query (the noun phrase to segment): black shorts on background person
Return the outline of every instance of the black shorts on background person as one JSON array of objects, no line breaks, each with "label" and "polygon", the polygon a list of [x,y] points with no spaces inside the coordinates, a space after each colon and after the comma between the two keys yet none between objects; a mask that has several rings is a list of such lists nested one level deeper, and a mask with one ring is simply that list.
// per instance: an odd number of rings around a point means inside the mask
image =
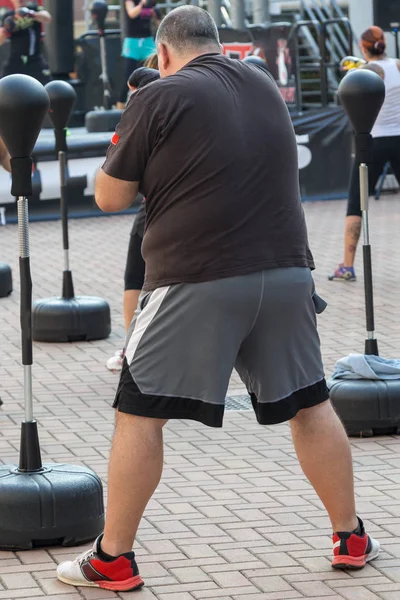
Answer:
[{"label": "black shorts on background person", "polygon": [[145,208],[145,201],[142,201],[138,212],[135,218],[134,224],[131,231],[124,276],[124,291],[135,290],[141,291],[144,283],[145,273],[145,263],[142,256],[141,249],[144,233],[146,217]]},{"label": "black shorts on background person", "polygon": [[51,18],[50,14],[40,6],[33,2],[26,2],[22,0],[13,0],[14,9],[7,12],[2,19],[2,26],[0,29],[0,46],[9,39],[10,41],[10,53],[9,58],[3,69],[3,76],[14,74],[24,74],[33,77],[39,81],[44,85],[50,80],[50,73],[48,65],[42,54],[42,30],[43,24],[50,22]]}]

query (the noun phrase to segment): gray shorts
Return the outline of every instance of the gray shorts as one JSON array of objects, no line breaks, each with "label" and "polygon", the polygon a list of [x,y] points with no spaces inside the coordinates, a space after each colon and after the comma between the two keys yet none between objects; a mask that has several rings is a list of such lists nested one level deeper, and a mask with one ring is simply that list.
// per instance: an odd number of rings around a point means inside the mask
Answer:
[{"label": "gray shorts", "polygon": [[310,270],[306,268],[279,268],[236,277],[194,284],[180,284],[159,288],[142,296],[139,310],[131,325],[126,347],[126,354],[114,405],[121,412],[142,416],[164,419],[192,419],[214,427],[222,427],[225,399],[232,370],[236,369],[250,394],[257,419],[260,424],[272,424],[286,421],[294,417],[299,410],[314,406],[328,399],[329,395],[325,382],[313,299],[314,285]]}]

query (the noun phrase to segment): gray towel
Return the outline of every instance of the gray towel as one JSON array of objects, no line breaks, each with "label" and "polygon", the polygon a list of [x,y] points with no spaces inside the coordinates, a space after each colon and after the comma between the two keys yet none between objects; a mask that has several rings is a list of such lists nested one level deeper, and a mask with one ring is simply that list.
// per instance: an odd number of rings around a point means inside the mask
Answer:
[{"label": "gray towel", "polygon": [[351,354],[341,359],[336,362],[333,375],[330,379],[358,379],[381,380],[391,380],[400,379],[400,359],[385,359],[378,356],[357,354]]},{"label": "gray towel", "polygon": [[312,298],[314,305],[316,313],[316,314],[320,314],[325,310],[327,306],[327,302],[323,299],[314,291]]}]

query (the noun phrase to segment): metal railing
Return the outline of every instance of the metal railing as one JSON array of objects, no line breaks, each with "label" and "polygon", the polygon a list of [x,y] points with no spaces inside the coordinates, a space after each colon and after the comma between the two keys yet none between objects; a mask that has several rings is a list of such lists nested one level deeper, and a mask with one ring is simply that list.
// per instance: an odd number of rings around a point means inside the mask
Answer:
[{"label": "metal railing", "polygon": [[[297,86],[296,103],[296,107],[299,112],[303,109],[302,72],[316,70],[319,72],[319,76],[321,83],[321,87],[326,85],[326,77],[324,71],[323,62],[319,53],[319,45],[315,40],[311,32],[313,28],[317,38],[319,40],[321,36],[321,23],[317,20],[298,20],[292,27],[288,40],[288,47],[294,39],[295,52],[296,76]],[[301,61],[300,50],[299,37],[300,31],[303,38],[307,38],[309,45],[315,49],[315,55],[310,56],[311,62],[307,61],[307,64]],[[328,92],[321,90],[321,96],[325,97]]]},{"label": "metal railing", "polygon": [[[301,0],[297,2],[293,1],[278,4],[296,5],[301,13],[290,15],[293,23],[290,35],[291,41],[295,36],[296,74],[298,92],[296,103],[299,111],[305,106],[310,107],[321,105],[326,106],[332,102],[341,78],[339,67],[341,59],[348,54],[353,54],[353,33],[351,25],[342,8],[346,4],[346,0]],[[250,29],[253,27],[246,20],[246,5],[249,4],[251,13],[251,0],[178,0],[174,2],[168,0],[157,5],[167,11],[177,6],[191,3],[207,8],[216,20],[219,26],[234,28],[239,17],[242,22],[240,29]],[[120,5],[110,5],[108,9],[118,15]],[[90,27],[89,0],[85,6]],[[117,33],[117,30],[107,30],[108,34]],[[96,33],[87,31],[87,37]],[[270,5],[279,3],[271,0]]]},{"label": "metal railing", "polygon": [[[353,45],[353,35],[350,21],[344,17],[336,18],[325,19],[321,24],[320,50],[321,58],[324,67],[322,71],[324,79],[321,83],[321,89],[325,89],[329,93],[327,75],[328,70],[337,71],[341,60],[343,57],[352,53]],[[339,56],[332,48],[330,58],[326,58],[326,52],[330,45],[328,41],[331,34],[328,33],[328,27],[331,25],[335,26],[339,23],[345,27],[347,32],[347,49],[344,45],[344,52]],[[328,101],[327,97],[323,99],[323,106],[327,105]],[[333,49],[333,44],[331,46]]]},{"label": "metal railing", "polygon": [[[183,5],[190,3],[195,4],[200,4],[199,0],[187,1],[182,0],[182,1],[173,2],[171,1],[161,2],[157,3],[157,8],[164,9],[168,12],[174,8]],[[92,3],[92,0],[85,0],[84,7],[84,12],[86,30],[87,28],[88,30],[92,22],[90,7]],[[116,13],[114,18],[119,19],[119,14],[122,7],[118,4],[109,4],[108,9],[109,13]]]},{"label": "metal railing", "polygon": [[342,30],[339,24],[343,19],[344,22],[345,17],[340,17],[336,14],[335,3],[328,2],[325,0],[320,0],[320,5],[314,0],[302,0],[301,7],[301,12],[304,19],[317,20],[322,23],[326,22],[328,19],[332,24],[332,30],[329,36],[325,36],[326,40],[326,48],[333,60],[337,61],[337,64],[347,54],[352,54],[352,49],[349,53]]},{"label": "metal railing", "polygon": [[354,34],[349,20],[345,15],[337,0],[301,0],[301,14],[304,19],[319,22],[321,27],[318,41],[311,38],[309,33],[304,35],[305,40],[309,47],[309,54],[316,55],[316,43],[318,46],[318,53],[321,58],[321,97],[322,105],[326,106],[337,90],[341,77],[339,67],[341,59],[345,56],[353,53]]}]

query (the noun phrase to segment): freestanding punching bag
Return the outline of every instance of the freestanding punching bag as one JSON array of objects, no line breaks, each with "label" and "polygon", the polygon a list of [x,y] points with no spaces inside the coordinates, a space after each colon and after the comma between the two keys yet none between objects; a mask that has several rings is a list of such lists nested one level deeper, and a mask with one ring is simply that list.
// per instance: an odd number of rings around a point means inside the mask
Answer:
[{"label": "freestanding punching bag", "polygon": [[68,546],[92,540],[102,531],[104,522],[103,491],[101,481],[94,472],[84,467],[62,464],[42,464],[37,425],[33,415],[32,372],[33,361],[31,315],[32,287],[30,263],[28,204],[27,196],[32,195],[32,163],[31,154],[49,107],[49,97],[43,86],[36,79],[23,75],[11,75],[0,80],[0,134],[11,156],[12,180],[12,195],[17,196],[21,292],[20,309],[22,352],[22,363],[24,367],[24,385],[25,419],[22,423],[19,465],[0,465],[0,548],[16,550],[54,544]]},{"label": "freestanding punching bag", "polygon": [[[370,70],[354,69],[347,74],[341,82],[338,91],[340,101],[349,118],[354,131],[357,163],[359,167],[360,185],[360,201],[362,214],[364,283],[367,338],[365,342],[364,354],[378,356],[378,345],[375,335],[371,251],[369,236],[368,205],[369,190],[368,185],[368,164],[371,160],[371,150],[372,138],[370,133],[385,98],[385,85],[380,76]],[[400,380],[354,379],[335,379],[328,382],[331,400],[343,422],[349,435],[369,435],[389,433],[397,433],[400,425]]]},{"label": "freestanding punching bag", "polygon": [[108,6],[106,1],[102,0],[95,0],[91,6],[91,11],[92,17],[97,26],[99,39],[101,66],[101,77],[103,84],[103,106],[97,110],[90,111],[86,114],[85,123],[88,132],[113,132],[120,120],[123,111],[111,107],[111,88],[108,74],[107,61],[106,39],[105,22],[108,11]]},{"label": "freestanding punching bag", "polygon": [[12,273],[11,269],[8,264],[4,263],[5,262],[0,262],[0,298],[5,297],[11,294],[12,290]]},{"label": "freestanding punching bag", "polygon": [[34,303],[33,310],[33,337],[34,341],[51,342],[64,342],[94,340],[107,338],[111,331],[111,321],[110,308],[107,302],[101,298],[89,296],[75,296],[69,261],[68,211],[67,188],[67,175],[66,154],[67,150],[66,135],[66,126],[76,98],[75,92],[71,85],[64,81],[51,81],[45,87],[50,99],[50,116],[55,130],[56,150],[59,159],[60,173],[60,195],[64,258],[64,265],[62,289],[62,296],[39,300]]}]

